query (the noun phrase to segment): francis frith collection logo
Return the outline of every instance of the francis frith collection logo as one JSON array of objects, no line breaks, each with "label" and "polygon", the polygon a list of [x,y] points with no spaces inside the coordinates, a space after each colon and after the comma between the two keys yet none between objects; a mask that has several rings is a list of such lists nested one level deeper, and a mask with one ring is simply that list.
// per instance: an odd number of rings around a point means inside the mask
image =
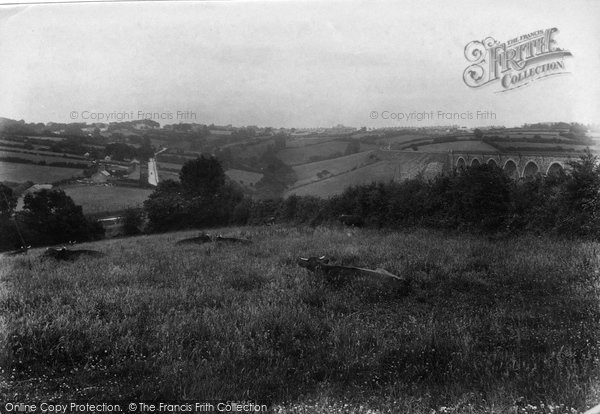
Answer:
[{"label": "francis frith collection logo", "polygon": [[558,32],[558,28],[550,28],[522,35],[501,43],[490,36],[482,41],[475,40],[467,44],[464,50],[465,57],[471,64],[463,71],[463,79],[466,85],[472,88],[478,88],[490,84],[496,83],[500,85],[499,93],[525,86],[536,80],[550,76],[568,73],[564,59],[573,55],[569,51],[559,48],[554,37]]}]

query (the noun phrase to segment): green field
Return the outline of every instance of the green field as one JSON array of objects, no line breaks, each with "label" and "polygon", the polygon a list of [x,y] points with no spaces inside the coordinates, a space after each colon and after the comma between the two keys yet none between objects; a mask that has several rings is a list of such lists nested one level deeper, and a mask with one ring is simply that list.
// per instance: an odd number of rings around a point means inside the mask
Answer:
[{"label": "green field", "polygon": [[[12,159],[17,158],[19,159],[32,161],[34,163],[39,163],[41,160],[48,164],[61,162],[63,163],[67,163],[83,165],[88,165],[90,164],[87,160],[70,158],[66,157],[53,155],[49,155],[42,153],[36,153],[38,154],[24,152],[12,151],[3,151],[0,147],[0,157],[6,159]],[[34,165],[33,163],[28,165]]]},{"label": "green field", "polygon": [[158,162],[158,167],[159,171],[162,169],[168,170],[175,171],[179,172],[181,169],[183,165],[184,164],[179,164],[164,162]]},{"label": "green field", "polygon": [[77,176],[82,176],[83,174],[82,170],[61,167],[43,166],[32,164],[13,163],[0,161],[0,182],[4,181],[13,182],[20,182],[31,181],[35,183],[50,183],[66,179]]},{"label": "green field", "polygon": [[332,141],[336,139],[334,137],[312,136],[304,136],[298,137],[290,136],[286,141],[286,148],[298,148],[303,147],[309,145],[320,144]]},{"label": "green field", "polygon": [[[0,392],[5,401],[95,400],[190,400],[221,399],[270,401],[280,406],[278,413],[324,413],[573,413],[597,403],[600,397],[599,244],[531,237],[498,240],[425,231],[384,232],[326,228],[266,228],[217,229],[212,232],[250,237],[252,245],[173,245],[176,241],[197,232],[175,233],[99,242],[82,246],[106,252],[106,257],[62,263],[39,259],[39,249],[24,257],[0,258],[0,304],[2,315],[0,365],[5,378],[0,383]],[[408,278],[408,283],[349,275],[334,283],[295,265],[298,255],[331,255],[341,264],[381,267]]]},{"label": "green field", "polygon": [[438,143],[419,145],[418,146],[419,151],[430,151],[434,152],[441,151],[487,151],[496,152],[497,149],[486,143],[480,141],[476,141],[455,141],[442,143]]},{"label": "green field", "polygon": [[260,173],[253,172],[236,169],[230,169],[225,172],[226,176],[235,181],[243,185],[247,185],[250,184],[254,185],[262,179],[264,175]]},{"label": "green field", "polygon": [[[508,148],[513,147],[513,148],[546,149],[550,149],[560,147],[567,150],[571,149],[577,151],[583,152],[587,148],[591,146],[587,145],[581,145],[573,144],[571,140],[570,142],[563,141],[559,143],[542,143],[521,141],[517,142],[499,140],[494,142],[498,147]],[[596,147],[591,147],[591,149],[596,149]]]},{"label": "green field", "polygon": [[296,186],[305,184],[316,181],[322,179],[317,175],[326,172],[330,174],[335,175],[355,169],[377,161],[373,151],[367,151],[342,157],[294,166],[293,168],[297,176],[297,182],[293,185]]},{"label": "green field", "polygon": [[152,191],[151,189],[130,187],[109,186],[101,185],[70,185],[61,187],[67,195],[71,197],[76,204],[82,206],[84,214],[93,214],[103,212],[108,212],[121,211],[129,207],[140,207]]},{"label": "green field", "polygon": [[384,161],[378,161],[378,162],[328,178],[296,187],[293,187],[286,191],[285,197],[292,195],[304,196],[306,195],[326,198],[343,192],[345,188],[356,185],[362,185],[369,184],[373,182],[386,182],[392,180],[397,169],[390,162]]},{"label": "green field", "polygon": [[[295,185],[286,191],[285,196],[289,196],[293,194],[301,196],[308,195],[326,198],[343,192],[347,187],[368,184],[375,182],[388,182],[392,180],[399,181],[414,178],[420,173],[424,172],[430,163],[439,161],[435,154],[425,152],[401,151],[393,151],[389,153],[390,159],[378,161],[358,168],[316,181],[306,180]],[[327,169],[327,165],[333,165],[332,171],[338,160],[343,160],[347,157],[322,161],[313,173],[317,175],[319,168]],[[378,156],[386,156],[385,151]],[[309,171],[305,171],[305,175],[311,174]],[[304,166],[297,166],[296,169]],[[313,165],[317,163],[307,165]]]},{"label": "green field", "polygon": [[403,144],[408,142],[417,141],[427,141],[432,139],[432,135],[414,134],[404,134],[402,135],[393,136],[387,137],[382,137],[375,140],[378,143],[382,145],[397,144]]},{"label": "green field", "polygon": [[277,153],[277,157],[287,164],[292,166],[312,162],[312,157],[326,157],[342,156],[345,152],[348,146],[348,142],[342,141],[330,141],[296,148],[287,148],[282,150]]}]

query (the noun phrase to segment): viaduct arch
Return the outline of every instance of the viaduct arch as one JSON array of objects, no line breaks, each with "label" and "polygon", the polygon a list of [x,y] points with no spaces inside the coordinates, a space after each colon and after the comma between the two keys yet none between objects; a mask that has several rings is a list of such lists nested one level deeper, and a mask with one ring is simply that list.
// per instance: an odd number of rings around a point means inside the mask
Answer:
[{"label": "viaduct arch", "polygon": [[534,177],[539,174],[543,175],[554,174],[569,168],[568,163],[573,160],[578,159],[579,154],[549,153],[496,153],[474,152],[449,152],[450,164],[452,168],[464,168],[467,166],[476,166],[484,163],[502,168],[509,176],[515,179],[525,178],[526,179]]}]

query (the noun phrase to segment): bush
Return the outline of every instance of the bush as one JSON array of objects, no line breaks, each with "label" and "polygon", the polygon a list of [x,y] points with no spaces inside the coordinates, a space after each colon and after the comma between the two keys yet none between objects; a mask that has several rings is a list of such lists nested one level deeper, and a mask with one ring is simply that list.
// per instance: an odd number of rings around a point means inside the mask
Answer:
[{"label": "bush", "polygon": [[124,235],[129,236],[137,235],[141,233],[141,229],[143,224],[143,210],[135,208],[128,208],[125,212],[123,216],[123,231]]},{"label": "bush", "polygon": [[[160,182],[156,189],[145,202],[144,206],[149,222],[149,230],[155,232],[197,227],[215,227],[229,224],[234,218],[234,211],[236,207],[243,199],[243,193],[231,183],[226,183],[224,173],[217,158],[200,157],[195,160],[189,161],[182,167],[180,174],[181,183],[170,180]],[[237,221],[241,220],[238,210]]]},{"label": "bush", "polygon": [[144,203],[144,208],[149,221],[149,230],[153,232],[165,231],[185,228],[187,217],[184,207],[186,203],[182,193],[182,188],[180,184],[172,180],[166,180],[159,183],[156,189],[148,198]]},{"label": "bush", "polygon": [[104,230],[99,223],[87,220],[83,214],[81,206],[75,205],[72,199],[61,190],[42,190],[35,193],[26,195],[24,199],[24,206],[23,211],[17,213],[15,219],[22,231],[26,242],[36,246],[50,245],[64,243],[75,240],[79,242],[97,240],[104,236]]},{"label": "bush", "polygon": [[[144,204],[154,232],[196,226],[211,226],[231,224],[267,224],[276,220],[287,223],[317,225],[338,220],[341,215],[358,216],[366,226],[396,228],[420,226],[448,229],[458,229],[485,233],[534,231],[569,236],[600,237],[600,169],[597,165],[597,159],[588,151],[580,160],[572,163],[570,171],[518,182],[512,181],[500,168],[484,164],[441,175],[428,181],[420,177],[402,182],[376,183],[348,188],[343,192],[326,200],[314,197],[293,195],[284,200],[280,198],[253,201],[244,198],[239,190],[229,185],[221,185],[215,192],[207,187],[202,191],[202,180],[196,182],[196,188],[192,191],[196,168],[189,168],[187,186],[176,183],[162,183]],[[219,162],[199,159],[198,164]],[[218,168],[211,166],[210,171],[218,172]]]}]

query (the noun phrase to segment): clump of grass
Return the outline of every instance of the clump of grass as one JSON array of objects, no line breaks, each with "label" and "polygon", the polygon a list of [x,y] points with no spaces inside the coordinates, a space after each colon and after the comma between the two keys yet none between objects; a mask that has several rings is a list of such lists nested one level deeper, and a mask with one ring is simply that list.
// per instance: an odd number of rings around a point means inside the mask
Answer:
[{"label": "clump of grass", "polygon": [[[8,397],[24,394],[68,398],[149,398],[255,399],[275,402],[284,413],[304,407],[313,412],[465,412],[513,411],[526,412],[543,407],[582,409],[600,395],[596,381],[600,367],[597,244],[529,237],[496,240],[419,230],[386,233],[369,230],[318,229],[270,227],[222,230],[252,237],[252,246],[175,246],[173,242],[192,233],[176,233],[99,242],[92,247],[108,254],[102,258],[63,264],[31,257],[2,259],[0,266],[0,311],[3,315],[0,337],[0,366],[8,378],[1,392]],[[323,254],[338,258],[338,263],[383,268],[410,278],[408,287],[391,281],[354,277],[337,287],[297,266],[296,257]]]}]

